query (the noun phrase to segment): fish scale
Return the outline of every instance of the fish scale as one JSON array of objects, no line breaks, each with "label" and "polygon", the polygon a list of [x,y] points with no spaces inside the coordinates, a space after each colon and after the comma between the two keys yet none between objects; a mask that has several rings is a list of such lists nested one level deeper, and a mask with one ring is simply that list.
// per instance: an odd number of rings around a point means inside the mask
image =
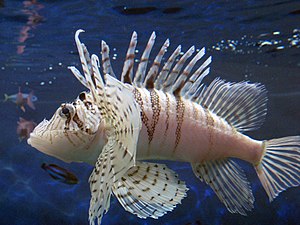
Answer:
[{"label": "fish scale", "polygon": [[49,121],[45,119],[31,133],[28,143],[42,152],[68,162],[86,162],[96,166],[89,179],[91,194],[89,213],[89,224],[101,224],[103,215],[109,210],[111,194],[116,197],[125,210],[142,218],[158,218],[171,211],[180,204],[187,194],[188,189],[184,182],[180,180],[177,174],[165,165],[157,163],[143,162],[143,160],[168,160],[189,162],[196,177],[209,185],[229,212],[245,215],[254,208],[254,197],[249,183],[244,172],[232,158],[239,158],[252,164],[271,202],[282,191],[290,187],[300,186],[300,136],[292,136],[268,140],[255,140],[242,133],[260,128],[266,116],[267,95],[264,86],[258,83],[241,82],[235,83],[227,82],[219,78],[214,79],[209,85],[204,85],[203,80],[210,72],[211,57],[205,58],[205,51],[203,47],[196,55],[194,46],[181,56],[181,44],[173,51],[161,69],[162,59],[169,45],[168,38],[162,45],[151,67],[147,69],[150,53],[155,42],[155,33],[153,32],[143,53],[135,75],[135,49],[137,45],[137,33],[133,32],[125,60],[120,80],[116,79],[110,62],[108,45],[102,41],[102,65],[96,55],[90,55],[86,47],[79,39],[79,35],[84,30],[78,30],[75,35],[75,40],[83,70],[83,75],[74,67],[69,67],[73,74],[88,90],[79,94],[75,102],[62,104]]}]

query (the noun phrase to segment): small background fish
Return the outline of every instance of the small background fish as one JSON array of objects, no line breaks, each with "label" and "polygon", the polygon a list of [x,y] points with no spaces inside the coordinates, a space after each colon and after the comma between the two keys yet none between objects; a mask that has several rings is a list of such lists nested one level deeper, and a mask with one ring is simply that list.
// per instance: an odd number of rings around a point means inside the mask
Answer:
[{"label": "small background fish", "polygon": [[64,183],[72,185],[77,184],[79,181],[77,177],[71,172],[66,169],[59,166],[55,164],[49,164],[43,163],[41,166],[41,168],[45,170],[52,178],[61,182]]},{"label": "small background fish", "polygon": [[25,119],[21,117],[20,117],[18,122],[16,123],[18,124],[17,129],[17,133],[19,137],[20,142],[21,140],[29,138],[30,134],[36,126],[37,124],[31,120],[30,121]]},{"label": "small background fish", "polygon": [[19,92],[15,94],[10,95],[6,94],[4,94],[4,98],[3,102],[10,101],[14,103],[21,108],[22,111],[25,112],[25,105],[28,105],[31,109],[35,110],[35,106],[33,102],[37,101],[37,98],[34,94],[33,96],[33,91],[29,92],[31,93],[23,93],[22,94],[21,89],[19,86]]},{"label": "small background fish", "polygon": [[[193,0],[183,1],[86,1],[84,5],[81,0],[65,1],[35,1],[45,6],[37,12],[44,17],[44,21],[29,31],[29,38],[23,43],[27,47],[22,55],[17,54],[18,39],[23,27],[27,25],[28,17],[23,11],[24,7],[21,0],[5,0],[0,11],[1,21],[0,87],[1,93],[10,93],[15,84],[21,84],[25,88],[34,89],[39,99],[46,100],[44,105],[33,112],[32,116],[24,118],[39,121],[51,115],[57,107],[58,101],[71,101],[82,87],[66,68],[67,64],[80,67],[80,63],[75,45],[72,41],[76,29],[85,27],[86,33],[84,39],[91,53],[99,54],[99,40],[106,40],[111,48],[110,55],[116,59],[112,62],[116,68],[121,68],[128,45],[128,38],[133,30],[138,31],[140,44],[139,58],[152,30],[156,30],[159,44],[169,36],[172,47],[182,44],[184,52],[192,43],[199,47],[206,46],[214,60],[212,77],[220,76],[229,81],[249,80],[264,83],[267,87],[270,96],[268,118],[261,130],[251,132],[254,137],[265,137],[282,136],[292,131],[296,134],[300,134],[299,106],[299,88],[300,80],[299,53],[297,33],[293,33],[293,29],[299,29],[299,14],[291,14],[300,7],[298,1],[197,1]],[[80,185],[70,186],[73,191],[62,191],[60,186],[51,186],[46,182],[39,182],[44,178],[49,178],[43,171],[34,169],[39,167],[42,162],[52,162],[48,156],[35,152],[24,141],[16,146],[16,122],[19,116],[14,108],[2,103],[0,113],[0,215],[2,224],[87,224],[86,215],[89,206],[90,196],[87,180],[91,171],[91,166],[73,164],[69,167],[82,181]],[[190,191],[184,202],[171,213],[164,216],[159,220],[150,219],[142,220],[124,210],[115,199],[111,202],[112,206],[103,221],[104,225],[109,224],[118,225],[121,221],[125,224],[159,225],[163,224],[182,225],[199,219],[203,225],[233,225],[255,224],[266,225],[270,224],[283,225],[300,223],[300,198],[298,188],[293,188],[279,196],[272,204],[268,203],[262,188],[252,168],[242,165],[250,181],[254,182],[252,188],[256,198],[255,211],[247,217],[226,213],[226,209],[214,194],[208,195],[211,189],[191,175],[190,164],[172,163],[170,168],[186,179]],[[165,14],[158,10],[138,15],[126,15],[116,12],[113,8],[125,4],[128,8],[155,7],[161,9],[172,7],[180,7],[182,11],[172,14]],[[283,50],[272,53],[264,53],[266,45],[262,49],[254,45],[263,38],[257,38],[261,33],[271,33],[278,30],[282,34],[263,39],[273,40],[285,45]],[[236,50],[232,50],[229,43],[236,45]],[[153,49],[152,59],[159,49]],[[49,216],[45,220],[45,212],[50,212]],[[285,112],[296,112],[286,116]]]}]

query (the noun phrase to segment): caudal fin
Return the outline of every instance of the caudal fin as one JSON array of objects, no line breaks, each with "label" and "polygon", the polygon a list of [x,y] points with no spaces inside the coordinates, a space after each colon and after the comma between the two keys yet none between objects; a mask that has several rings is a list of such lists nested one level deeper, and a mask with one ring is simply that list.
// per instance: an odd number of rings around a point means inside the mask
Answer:
[{"label": "caudal fin", "polygon": [[9,100],[9,96],[6,94],[4,94],[4,98],[3,102],[5,102]]},{"label": "caudal fin", "polygon": [[260,161],[260,163],[255,166],[256,171],[261,182],[271,201],[281,192],[285,190],[290,187],[294,187],[300,185],[300,136],[291,136],[287,137],[269,140],[264,142],[265,144],[264,153]]}]

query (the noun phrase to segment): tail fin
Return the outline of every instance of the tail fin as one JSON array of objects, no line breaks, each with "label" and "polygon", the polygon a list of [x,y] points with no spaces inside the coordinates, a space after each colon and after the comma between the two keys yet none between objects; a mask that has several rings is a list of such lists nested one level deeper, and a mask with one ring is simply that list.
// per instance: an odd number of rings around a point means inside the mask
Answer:
[{"label": "tail fin", "polygon": [[4,94],[4,98],[3,102],[4,102],[8,101],[9,97],[7,94]]},{"label": "tail fin", "polygon": [[259,163],[255,167],[256,171],[261,182],[271,201],[281,192],[285,190],[290,187],[294,187],[300,185],[300,136],[291,136],[289,137],[279,138],[265,141],[264,153]]},{"label": "tail fin", "polygon": [[35,107],[32,100],[33,94],[33,92],[30,92],[27,98],[27,104],[31,109],[35,110]]}]

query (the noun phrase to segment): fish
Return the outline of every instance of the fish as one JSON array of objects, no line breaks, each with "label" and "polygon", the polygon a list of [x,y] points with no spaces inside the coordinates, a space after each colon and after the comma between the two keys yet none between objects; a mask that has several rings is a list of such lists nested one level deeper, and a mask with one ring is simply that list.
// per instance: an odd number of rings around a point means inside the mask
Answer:
[{"label": "fish", "polygon": [[17,129],[16,131],[19,137],[19,140],[22,141],[24,139],[28,139],[30,136],[30,134],[34,129],[37,125],[36,123],[31,120],[31,121],[25,119],[21,117],[19,117],[19,121],[16,123],[18,124]]},{"label": "fish", "polygon": [[37,101],[37,97],[33,94],[33,91],[32,91],[29,93],[23,93],[22,94],[21,89],[19,86],[19,90],[17,94],[7,95],[9,94],[4,94],[4,98],[3,102],[10,101],[14,103],[21,108],[22,111],[25,112],[25,104],[27,104],[31,109],[35,110],[35,106],[33,102]]},{"label": "fish", "polygon": [[245,215],[254,208],[254,198],[250,184],[245,173],[235,160],[235,158],[248,162],[253,166],[270,201],[274,200],[279,193],[290,187],[299,186],[300,176],[300,135],[263,140],[256,140],[243,133],[257,129],[263,124],[267,113],[267,92],[263,84],[246,81],[236,82],[228,82],[218,77],[209,84],[205,84],[203,80],[209,74],[212,57],[205,54],[205,47],[198,51],[192,46],[183,55],[180,44],[168,57],[164,57],[170,44],[169,38],[164,42],[148,69],[149,56],[155,42],[156,34],[152,33],[140,60],[135,60],[135,49],[137,45],[137,33],[133,32],[126,55],[120,80],[114,73],[109,54],[109,47],[105,41],[101,42],[101,59],[95,54],[90,55],[86,45],[80,41],[79,36],[84,30],[79,29],[75,34],[75,41],[82,66],[83,74],[74,66],[69,67],[72,73],[87,90],[80,92],[73,102],[62,103],[57,109],[50,120],[45,119],[35,128],[27,142],[39,151],[67,162],[82,162],[95,165],[89,179],[91,195],[89,214],[89,225],[101,224],[103,216],[110,208],[110,199],[113,194],[125,210],[141,218],[152,218],[157,219],[177,207],[187,195],[188,187],[179,177],[177,173],[158,161],[166,160],[190,163],[193,173],[199,180],[208,184],[230,213]]},{"label": "fish", "polygon": [[49,164],[43,163],[41,166],[41,168],[45,170],[52,178],[66,184],[75,185],[73,184],[78,184],[79,181],[77,177],[71,172],[66,169],[59,166],[55,164]]}]

